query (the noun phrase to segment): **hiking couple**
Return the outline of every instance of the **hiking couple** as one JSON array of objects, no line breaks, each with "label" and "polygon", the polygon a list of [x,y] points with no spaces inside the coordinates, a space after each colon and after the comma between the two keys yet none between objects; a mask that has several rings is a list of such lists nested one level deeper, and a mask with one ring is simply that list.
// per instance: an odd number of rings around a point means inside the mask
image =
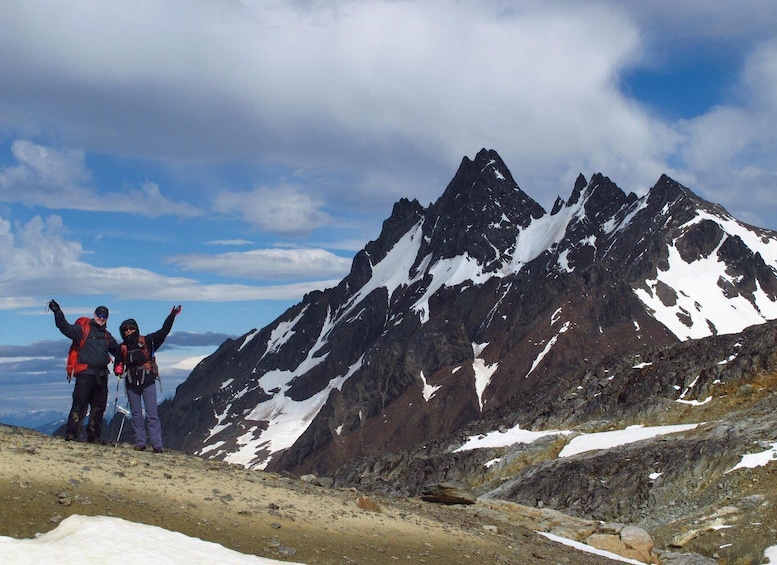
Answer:
[{"label": "hiking couple", "polygon": [[[161,425],[158,415],[155,383],[158,372],[154,356],[171,330],[175,318],[181,310],[181,306],[173,307],[160,330],[145,336],[140,336],[137,322],[133,319],[126,320],[119,326],[123,341],[120,345],[106,328],[109,312],[107,307],[101,305],[95,309],[93,318],[79,318],[75,324],[69,324],[56,300],[51,300],[47,306],[54,314],[56,325],[60,332],[73,341],[68,358],[68,380],[75,376],[76,381],[72,396],[73,400],[66,426],[65,441],[72,441],[78,438],[88,406],[91,411],[87,428],[87,441],[91,443],[107,444],[102,438],[103,417],[107,406],[110,355],[114,356],[114,372],[121,380],[126,374],[125,383],[127,396],[129,400],[136,450],[145,450],[149,441],[155,453],[161,453],[163,449]],[[143,413],[144,406],[148,423],[148,438]]]}]

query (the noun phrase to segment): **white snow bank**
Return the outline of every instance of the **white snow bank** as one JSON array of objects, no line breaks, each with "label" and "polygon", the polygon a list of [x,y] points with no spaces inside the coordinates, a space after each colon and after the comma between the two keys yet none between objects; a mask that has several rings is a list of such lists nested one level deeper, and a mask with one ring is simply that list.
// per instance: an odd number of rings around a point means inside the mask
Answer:
[{"label": "white snow bank", "polygon": [[645,565],[644,562],[624,557],[611,552],[594,548],[581,542],[579,542],[566,538],[561,537],[547,532],[537,531],[537,533],[549,539],[588,553],[591,553],[607,557],[612,560],[635,565]]},{"label": "white snow bank", "polygon": [[215,543],[201,540],[155,526],[135,523],[112,517],[101,516],[91,517],[72,515],[61,522],[56,529],[31,539],[17,539],[0,535],[0,553],[3,565],[65,565],[74,564],[85,565],[117,562],[130,563],[152,563],[156,565],[211,565],[215,563],[222,565],[267,565],[292,562],[275,560],[240,553]]},{"label": "white snow bank", "polygon": [[684,425],[675,425],[644,427],[640,425],[630,426],[624,429],[590,434],[582,434],[572,439],[559,453],[559,457],[565,457],[593,450],[606,449],[643,440],[662,435],[686,431],[696,428],[699,424],[686,424]]},{"label": "white snow bank", "polygon": [[[701,424],[688,424],[684,425],[643,427],[638,425],[619,430],[580,435],[572,439],[559,454],[559,457],[566,457],[580,453],[600,449],[606,449],[662,435],[685,431],[695,428]],[[496,431],[477,436],[471,436],[466,443],[456,450],[457,452],[483,448],[505,447],[517,443],[530,443],[542,437],[549,435],[568,435],[574,432],[567,430],[551,430],[535,432],[523,430],[518,425],[513,428],[504,432]]]},{"label": "white snow bank", "polygon": [[764,466],[771,462],[777,462],[777,442],[775,442],[770,449],[762,452],[749,454],[744,455],[739,463],[727,472],[728,473],[736,470],[740,468],[752,468],[760,466]]}]

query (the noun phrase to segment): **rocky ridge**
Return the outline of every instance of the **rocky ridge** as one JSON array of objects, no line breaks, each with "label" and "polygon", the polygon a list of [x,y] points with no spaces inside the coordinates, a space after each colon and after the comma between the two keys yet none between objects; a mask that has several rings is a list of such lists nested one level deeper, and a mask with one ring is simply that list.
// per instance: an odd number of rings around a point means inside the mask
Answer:
[{"label": "rocky ridge", "polygon": [[[555,389],[557,401],[551,412],[539,405],[525,418],[541,422],[538,429],[571,430],[572,434],[547,436],[528,444],[460,451],[467,438],[484,431],[482,425],[420,447],[386,456],[364,457],[342,467],[335,475],[335,484],[355,485],[364,490],[410,497],[422,492],[425,485],[448,481],[469,486],[482,503],[515,504],[534,509],[553,509],[582,520],[638,526],[649,533],[659,548],[705,556],[719,563],[760,563],[765,549],[777,542],[777,457],[761,466],[736,468],[745,456],[777,449],[777,322],[768,322],[738,334],[713,337],[611,357],[579,375],[581,385]],[[682,424],[698,424],[694,429],[607,449],[561,458],[559,454],[576,436],[638,425]],[[491,419],[489,430],[505,430],[515,423],[509,410]],[[584,533],[573,537],[584,542]]]}]

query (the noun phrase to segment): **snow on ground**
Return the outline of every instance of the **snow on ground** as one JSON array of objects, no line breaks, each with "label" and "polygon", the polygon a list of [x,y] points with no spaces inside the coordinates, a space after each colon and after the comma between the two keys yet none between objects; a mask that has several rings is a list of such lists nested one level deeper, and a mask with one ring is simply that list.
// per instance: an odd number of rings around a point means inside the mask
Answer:
[{"label": "snow on ground", "polygon": [[467,442],[454,452],[459,452],[482,448],[504,447],[518,443],[531,443],[536,440],[547,435],[569,434],[572,432],[566,431],[552,430],[536,432],[525,430],[521,430],[519,425],[503,432],[499,431],[494,431],[487,434],[470,437]]},{"label": "snow on ground", "polygon": [[[624,429],[590,434],[581,434],[572,439],[559,454],[559,457],[565,457],[593,450],[606,449],[662,435],[685,431],[695,428],[700,424],[685,424],[686,425],[644,427],[637,425],[628,427]],[[471,436],[456,452],[482,448],[506,447],[518,443],[529,443],[548,435],[569,435],[574,432],[567,430],[559,430],[533,431],[521,430],[518,424],[514,428],[504,431],[495,431],[477,436]]]},{"label": "snow on ground", "polygon": [[668,434],[690,430],[698,426],[700,424],[687,424],[685,425],[661,426],[644,427],[640,425],[630,426],[624,429],[590,434],[582,434],[572,439],[562,450],[559,454],[560,458],[594,450],[608,449],[614,447]]},{"label": "snow on ground", "polygon": [[540,534],[553,541],[558,542],[563,544],[585,552],[604,556],[612,560],[635,565],[645,565],[644,562],[627,558],[611,552],[596,549],[586,544],[545,532],[537,531],[536,533]]},{"label": "snow on ground", "polygon": [[274,560],[236,552],[218,544],[190,537],[155,526],[135,523],[112,517],[101,516],[91,517],[72,515],[61,522],[56,529],[31,539],[18,540],[10,537],[0,536],[0,553],[3,565],[64,565],[75,564],[84,565],[117,562],[135,563],[144,562],[159,565],[209,565],[215,563],[222,565],[267,565],[292,562]]},{"label": "snow on ground", "polygon": [[[740,468],[753,468],[759,466],[764,466],[771,462],[777,462],[777,442],[775,442],[770,449],[759,453],[745,454],[740,462],[726,473],[729,473]],[[777,559],[773,562],[777,563]]]}]

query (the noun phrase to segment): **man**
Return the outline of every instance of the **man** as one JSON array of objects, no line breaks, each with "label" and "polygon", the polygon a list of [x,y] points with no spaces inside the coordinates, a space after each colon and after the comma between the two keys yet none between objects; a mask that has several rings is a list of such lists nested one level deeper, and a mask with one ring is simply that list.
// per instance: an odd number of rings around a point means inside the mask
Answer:
[{"label": "man", "polygon": [[107,444],[102,438],[103,418],[107,403],[110,355],[117,356],[120,352],[119,345],[106,328],[109,312],[106,306],[97,307],[91,320],[84,318],[78,320],[76,324],[69,324],[57,302],[52,299],[47,306],[54,314],[56,325],[60,332],[73,341],[73,348],[77,350],[75,361],[71,370],[76,380],[72,396],[73,400],[66,427],[65,441],[77,440],[89,405],[90,415],[87,427],[87,441],[91,443]]},{"label": "man", "polygon": [[[133,319],[124,320],[120,326],[120,333],[123,339],[118,356],[114,365],[114,371],[118,376],[125,375],[127,397],[130,404],[131,422],[135,438],[135,450],[144,451],[149,440],[154,453],[163,453],[162,431],[157,409],[156,380],[159,376],[155,358],[155,354],[171,330],[176,316],[181,312],[181,305],[173,307],[160,329],[144,336],[140,335],[137,322]],[[143,416],[143,406],[148,424],[148,436],[146,432],[146,423]]]}]

